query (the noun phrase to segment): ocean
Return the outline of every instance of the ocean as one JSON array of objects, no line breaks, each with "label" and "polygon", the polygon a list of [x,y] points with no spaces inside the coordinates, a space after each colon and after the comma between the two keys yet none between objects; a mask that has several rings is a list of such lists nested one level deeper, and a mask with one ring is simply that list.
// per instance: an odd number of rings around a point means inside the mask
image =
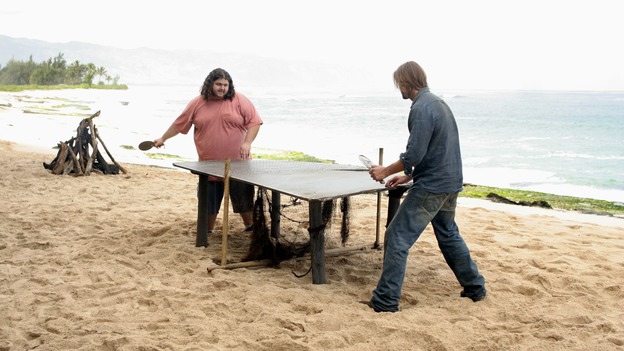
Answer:
[{"label": "ocean", "polygon": [[[464,165],[464,182],[469,183],[601,199],[624,203],[624,92],[556,91],[437,91],[433,87],[431,91],[444,98],[454,112],[459,127]],[[402,99],[399,92],[392,88],[384,91],[259,87],[240,87],[236,89],[251,99],[265,122],[253,146],[255,152],[266,153],[276,150],[293,150],[345,164],[359,164],[358,155],[363,154],[374,160],[387,164],[394,162],[403,150],[407,139],[407,118],[411,101]],[[23,113],[24,110],[50,105],[60,106],[59,112],[82,107],[82,113],[102,112],[94,121],[103,140],[117,161],[157,165],[171,168],[178,159],[154,159],[136,148],[140,141],[156,139],[163,133],[191,98],[199,94],[199,86],[129,86],[128,91],[77,90],[32,91],[0,94],[0,139],[40,147],[51,147],[74,136],[81,117],[63,116],[53,111],[46,114]],[[147,152],[176,155],[189,160],[197,159],[191,134],[170,139],[164,148]]]}]

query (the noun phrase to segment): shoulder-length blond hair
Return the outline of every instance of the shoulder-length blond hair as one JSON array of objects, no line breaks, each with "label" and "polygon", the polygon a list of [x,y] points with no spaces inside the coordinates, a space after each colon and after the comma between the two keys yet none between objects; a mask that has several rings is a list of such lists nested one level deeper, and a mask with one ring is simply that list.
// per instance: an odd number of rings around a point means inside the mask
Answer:
[{"label": "shoulder-length blond hair", "polygon": [[393,75],[394,83],[397,88],[401,86],[410,90],[416,89],[417,90],[428,86],[427,82],[427,78],[425,73],[421,66],[417,63],[413,61],[408,61],[397,68]]}]

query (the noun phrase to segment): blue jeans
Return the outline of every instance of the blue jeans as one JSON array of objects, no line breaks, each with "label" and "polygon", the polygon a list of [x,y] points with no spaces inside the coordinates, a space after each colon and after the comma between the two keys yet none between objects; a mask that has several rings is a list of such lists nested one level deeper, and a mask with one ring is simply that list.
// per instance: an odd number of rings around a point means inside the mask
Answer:
[{"label": "blue jeans", "polygon": [[484,277],[479,273],[476,265],[471,258],[469,250],[459,231],[455,221],[455,215],[458,193],[433,194],[416,188],[411,188],[405,197],[395,215],[386,230],[383,271],[377,286],[373,293],[371,303],[377,310],[393,312],[398,311],[402,286],[404,279],[409,250],[418,239],[429,223],[431,223],[440,249],[447,263],[464,289],[463,294],[467,297],[474,297],[481,296],[486,294]]}]

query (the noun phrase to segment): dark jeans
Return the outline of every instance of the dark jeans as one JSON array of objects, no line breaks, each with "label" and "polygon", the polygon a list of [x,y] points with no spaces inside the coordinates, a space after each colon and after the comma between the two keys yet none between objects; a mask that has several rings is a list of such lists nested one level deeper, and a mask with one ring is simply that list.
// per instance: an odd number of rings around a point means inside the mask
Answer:
[{"label": "dark jeans", "polygon": [[484,277],[479,273],[476,265],[471,258],[469,250],[459,231],[455,221],[455,212],[458,193],[433,194],[419,189],[412,188],[406,196],[386,230],[386,235],[383,271],[377,286],[373,293],[371,303],[378,309],[384,311],[398,311],[402,285],[404,280],[407,260],[410,249],[417,240],[428,224],[432,224],[439,247],[447,263],[464,289],[464,293],[468,297],[482,296],[486,294]]}]

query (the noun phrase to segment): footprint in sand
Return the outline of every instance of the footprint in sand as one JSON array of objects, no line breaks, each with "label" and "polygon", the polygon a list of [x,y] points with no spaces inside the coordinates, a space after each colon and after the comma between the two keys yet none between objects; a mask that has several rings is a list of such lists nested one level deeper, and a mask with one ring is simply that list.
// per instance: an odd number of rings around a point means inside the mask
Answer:
[{"label": "footprint in sand", "polygon": [[529,281],[533,282],[539,285],[543,288],[547,290],[549,290],[552,288],[552,284],[550,280],[550,279],[547,278],[540,274],[532,274],[524,276],[526,277],[524,278]]}]

